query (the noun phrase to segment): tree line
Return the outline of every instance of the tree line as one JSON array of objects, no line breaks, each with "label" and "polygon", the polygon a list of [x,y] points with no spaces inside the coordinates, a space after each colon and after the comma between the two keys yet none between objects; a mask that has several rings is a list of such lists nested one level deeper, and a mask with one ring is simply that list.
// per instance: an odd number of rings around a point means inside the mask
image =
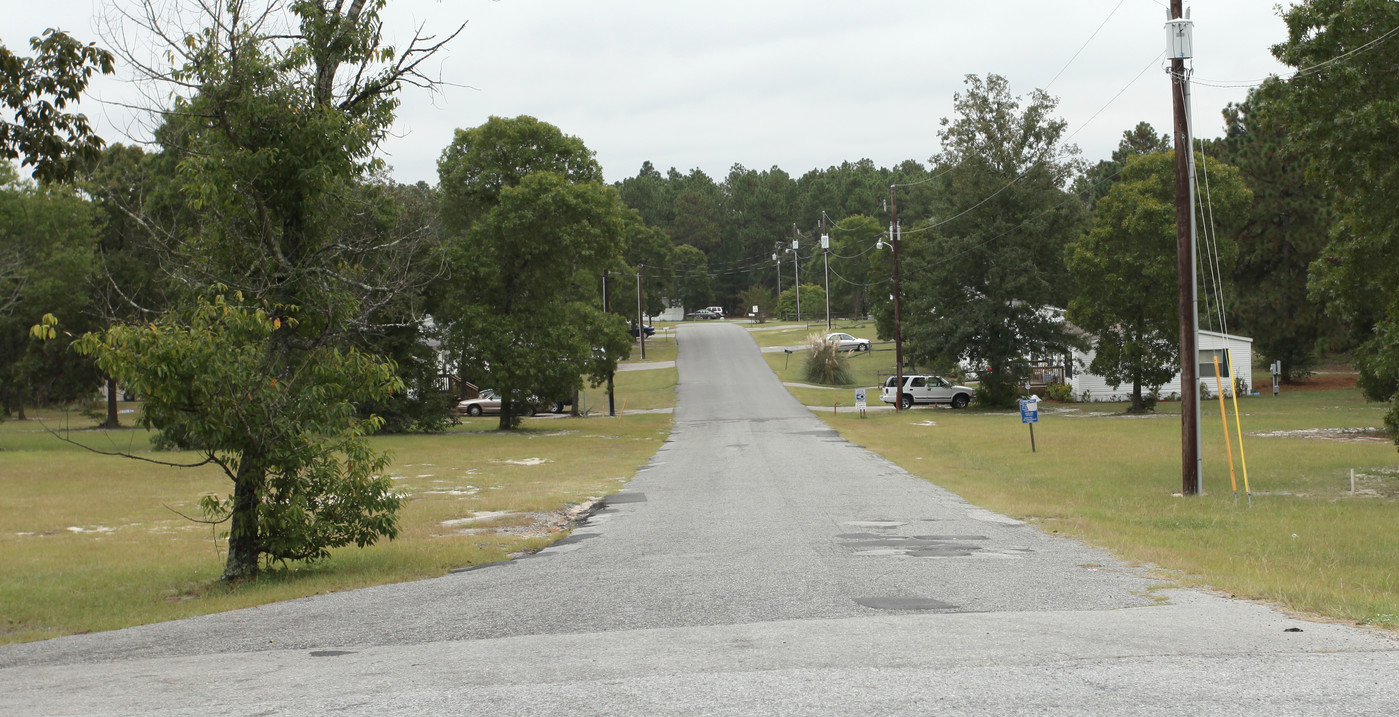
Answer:
[{"label": "tree line", "polygon": [[[6,416],[23,417],[24,406],[85,398],[104,379],[144,398],[143,425],[156,430],[158,444],[190,450],[228,475],[230,493],[203,501],[205,519],[229,526],[225,580],[241,580],[278,561],[318,559],[336,547],[394,537],[400,498],[382,474],[389,458],[366,441],[374,431],[442,429],[452,401],[440,390],[443,371],[495,388],[505,398],[499,427],[514,428],[531,403],[604,382],[629,350],[638,292],[648,315],[672,304],[793,312],[796,275],[802,276],[804,318],[828,261],[832,311],[875,318],[881,337],[892,336],[892,241],[900,242],[903,332],[910,364],[938,369],[975,365],[988,405],[1013,402],[1030,358],[1056,356],[1094,341],[1094,370],[1133,388],[1136,408],[1177,364],[1171,142],[1145,122],[1127,131],[1112,158],[1090,164],[1067,142],[1054,98],[1039,90],[1017,96],[1000,75],[969,76],[938,131],[939,153],[883,169],[864,159],[800,175],[734,166],[722,180],[644,164],[637,175],[608,185],[585,141],[532,117],[498,118],[458,132],[438,160],[438,184],[396,184],[377,155],[404,85],[432,84],[417,68],[455,35],[418,36],[398,51],[381,45],[379,2],[296,1],[285,8],[234,0],[199,6],[205,17],[195,27],[171,27],[151,3],[129,16],[158,42],[169,66],[149,67],[150,48],[117,48],[117,54],[169,89],[151,149],[101,144],[80,117],[61,113],[94,72],[111,71],[113,54],[57,34],[34,40],[30,58],[0,49],[9,112],[0,148],[36,171],[26,181],[8,164],[0,169],[0,387]],[[1325,350],[1352,349],[1367,397],[1392,403],[1399,380],[1399,268],[1393,144],[1384,103],[1399,80],[1374,69],[1392,65],[1399,47],[1377,39],[1399,23],[1395,4],[1366,0],[1312,0],[1286,12],[1290,38],[1273,51],[1299,74],[1268,82],[1225,110],[1226,135],[1200,144],[1195,162],[1209,183],[1207,226],[1217,245],[1202,326],[1219,319],[1297,377]]]}]

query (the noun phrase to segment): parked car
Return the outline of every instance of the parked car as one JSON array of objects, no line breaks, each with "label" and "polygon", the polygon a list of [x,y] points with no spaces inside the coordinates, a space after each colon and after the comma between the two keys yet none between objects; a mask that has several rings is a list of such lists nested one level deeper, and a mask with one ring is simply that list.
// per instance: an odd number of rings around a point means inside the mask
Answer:
[{"label": "parked car", "polygon": [[722,312],[716,313],[709,308],[705,308],[687,314],[687,318],[692,319],[722,319],[723,315]]},{"label": "parked car", "polygon": [[910,408],[916,404],[948,403],[955,409],[966,408],[974,395],[974,390],[965,386],[955,385],[936,375],[916,374],[904,375],[904,385],[901,391],[896,389],[897,377],[892,376],[887,379],[882,389],[880,400],[885,403],[893,404],[898,399],[902,408]]},{"label": "parked car", "polygon": [[[484,389],[477,398],[463,400],[451,411],[455,415],[464,415],[475,417],[487,414],[500,414],[502,399],[491,389]],[[533,416],[540,408],[532,402],[527,411],[527,415]]]},{"label": "parked car", "polygon": [[826,338],[827,342],[837,342],[839,350],[864,351],[869,351],[871,346],[871,341],[868,339],[858,338],[846,333],[837,333],[828,334]]},{"label": "parked car", "polygon": [[720,306],[710,306],[705,309],[713,314],[714,314],[716,318],[723,318],[725,315],[725,310]]},{"label": "parked car", "polygon": [[[655,331],[654,327],[649,325],[643,325],[641,329],[645,336],[650,337],[654,335]],[[634,338],[638,338],[639,334],[638,329],[633,325],[628,330],[630,335]]]}]

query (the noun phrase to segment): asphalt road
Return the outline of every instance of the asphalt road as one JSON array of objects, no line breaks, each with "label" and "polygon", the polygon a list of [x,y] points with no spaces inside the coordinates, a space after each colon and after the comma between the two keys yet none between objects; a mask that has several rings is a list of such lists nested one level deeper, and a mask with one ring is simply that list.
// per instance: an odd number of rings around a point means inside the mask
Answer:
[{"label": "asphalt road", "polygon": [[1293,619],[1266,607],[1189,590],[1155,590],[1151,577],[1098,551],[971,505],[842,439],[787,394],[740,325],[720,322],[684,326],[679,335],[679,394],[673,435],[648,466],[572,537],[534,556],[430,580],[317,597],[188,620],[0,648],[0,714],[360,714],[819,715],[892,714],[1391,715],[1399,712],[1399,641],[1386,633]]}]

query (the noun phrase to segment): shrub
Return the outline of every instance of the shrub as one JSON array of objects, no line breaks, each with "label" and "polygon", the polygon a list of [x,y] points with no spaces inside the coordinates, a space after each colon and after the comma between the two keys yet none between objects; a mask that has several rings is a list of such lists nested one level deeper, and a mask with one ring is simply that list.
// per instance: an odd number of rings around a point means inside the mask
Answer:
[{"label": "shrub", "polygon": [[1046,386],[1045,393],[1045,399],[1060,402],[1069,402],[1073,401],[1073,394],[1072,389],[1068,384],[1062,383],[1052,383]]},{"label": "shrub", "polygon": [[814,334],[809,337],[810,352],[804,368],[804,377],[808,382],[826,385],[846,385],[854,383],[848,361],[845,356],[839,349],[837,342],[828,340],[819,334]]}]

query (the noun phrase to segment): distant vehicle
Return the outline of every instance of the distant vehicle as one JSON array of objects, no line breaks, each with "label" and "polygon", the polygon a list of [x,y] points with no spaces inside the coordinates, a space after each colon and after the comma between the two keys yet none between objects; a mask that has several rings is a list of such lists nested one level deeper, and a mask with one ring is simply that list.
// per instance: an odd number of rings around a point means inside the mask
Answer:
[{"label": "distant vehicle", "polygon": [[[450,411],[455,415],[464,415],[472,417],[476,417],[486,414],[500,414],[502,400],[499,395],[491,389],[484,389],[477,398],[462,400]],[[527,415],[532,416],[538,412],[540,406],[532,402],[526,411]]]},{"label": "distant vehicle", "polygon": [[904,383],[902,391],[896,390],[897,378],[891,375],[884,384],[880,398],[882,402],[892,404],[897,400],[902,408],[910,408],[916,404],[948,403],[955,409],[966,408],[974,395],[974,390],[965,386],[955,385],[938,376],[919,374],[904,375]]},{"label": "distant vehicle", "polygon": [[704,308],[687,314],[687,318],[700,320],[717,319],[722,319],[723,315],[722,312],[717,313],[708,308]]},{"label": "distant vehicle", "polygon": [[717,318],[723,318],[725,315],[725,310],[720,306],[711,306],[706,308],[706,310],[716,315]]},{"label": "distant vehicle", "polygon": [[839,350],[864,351],[870,351],[871,343],[869,339],[858,338],[846,333],[829,333],[825,339],[829,342],[836,342],[838,346]]},{"label": "distant vehicle", "polygon": [[[653,336],[655,332],[655,327],[648,325],[643,325],[641,330],[645,336],[649,337]],[[628,331],[633,338],[638,338],[638,331],[635,326],[631,326]]]}]

